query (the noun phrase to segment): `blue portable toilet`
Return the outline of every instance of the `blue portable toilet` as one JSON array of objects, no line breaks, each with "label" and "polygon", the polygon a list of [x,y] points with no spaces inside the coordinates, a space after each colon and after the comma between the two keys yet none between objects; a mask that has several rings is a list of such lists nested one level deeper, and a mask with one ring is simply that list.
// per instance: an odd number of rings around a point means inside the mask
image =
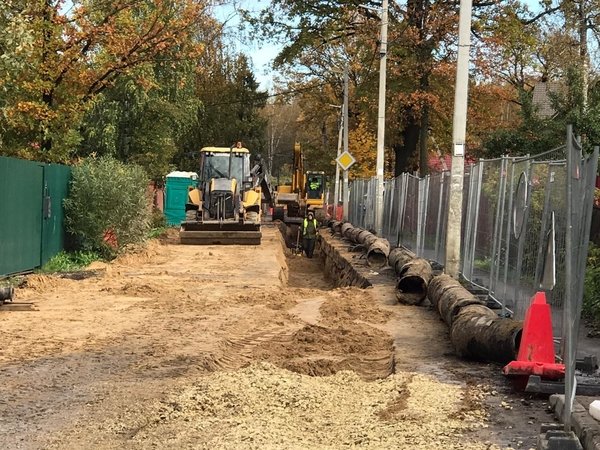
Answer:
[{"label": "blue portable toilet", "polygon": [[191,172],[173,171],[166,176],[164,204],[164,212],[166,219],[168,225],[180,225],[185,219],[185,206],[188,196],[188,192],[190,188],[196,188],[198,179],[197,173]]}]

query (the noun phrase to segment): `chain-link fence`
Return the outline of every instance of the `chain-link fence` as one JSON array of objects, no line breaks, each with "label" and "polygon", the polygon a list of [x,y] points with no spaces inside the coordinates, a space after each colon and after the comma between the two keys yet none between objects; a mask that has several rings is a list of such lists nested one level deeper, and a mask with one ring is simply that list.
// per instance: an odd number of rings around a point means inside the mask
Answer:
[{"label": "chain-link fence", "polygon": [[[545,290],[553,313],[553,324],[556,336],[562,336],[564,306],[567,290],[567,254],[566,247],[568,199],[567,192],[567,153],[570,148],[579,153],[580,163],[577,182],[581,184],[580,193],[592,188],[592,197],[581,195],[585,203],[578,202],[579,221],[584,220],[593,208],[593,192],[597,163],[591,159],[583,159],[578,146],[569,144],[535,156],[484,159],[465,167],[463,190],[461,271],[465,280],[486,291],[490,299],[497,303],[501,314],[522,319],[533,295],[540,290]],[[450,177],[448,171],[419,178],[407,173],[385,182],[384,193],[383,235],[393,244],[407,247],[420,256],[443,263],[445,259],[445,246]],[[376,179],[353,180],[350,192],[349,219],[353,224],[370,229],[374,224]],[[577,242],[581,242],[583,230],[578,228]]]}]

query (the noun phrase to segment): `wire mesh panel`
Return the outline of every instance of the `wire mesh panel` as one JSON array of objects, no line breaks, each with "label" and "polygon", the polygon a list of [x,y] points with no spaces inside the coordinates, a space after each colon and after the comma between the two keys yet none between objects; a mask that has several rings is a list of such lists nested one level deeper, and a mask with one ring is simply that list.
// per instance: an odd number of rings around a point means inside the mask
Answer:
[{"label": "wire mesh panel", "polygon": [[474,257],[473,252],[474,248],[473,235],[474,237],[473,229],[477,222],[476,214],[477,210],[475,205],[478,201],[478,197],[480,165],[471,165],[466,172],[463,182],[463,201],[461,235],[462,248],[461,249],[461,264],[463,276],[468,280],[472,280],[473,276],[473,263]]},{"label": "wire mesh panel", "polygon": [[376,199],[377,179],[374,177],[366,181],[366,190],[364,196],[364,222],[363,227],[370,229],[375,229],[375,209]]},{"label": "wire mesh panel", "polygon": [[439,228],[442,212],[442,202],[444,191],[444,173],[438,173],[427,177],[427,194],[426,203],[424,206],[424,222],[422,230],[421,246],[420,253],[424,258],[435,260],[437,259],[437,250],[439,246],[439,242],[436,238],[440,232]]},{"label": "wire mesh panel", "polygon": [[393,218],[392,237],[394,241],[389,241],[396,246],[402,245],[400,237],[402,228],[407,196],[407,192],[408,174],[405,173],[395,179],[395,191],[394,196],[397,209],[397,213]]},{"label": "wire mesh panel", "polygon": [[364,211],[365,205],[364,201],[366,193],[366,180],[360,179],[352,181],[350,189],[350,193],[348,217],[349,221],[357,226],[364,226]]},{"label": "wire mesh panel", "polygon": [[417,236],[419,217],[419,178],[411,175],[407,175],[405,183],[406,194],[401,226],[399,237],[400,244],[410,249],[415,252],[417,251]]},{"label": "wire mesh panel", "polygon": [[445,261],[446,255],[446,235],[448,220],[447,211],[449,207],[450,195],[450,171],[445,171],[441,173],[440,190],[438,210],[437,214],[438,216],[436,228],[435,249],[436,255],[435,260],[441,263]]},{"label": "wire mesh panel", "polygon": [[[574,139],[569,148],[577,150],[577,163],[572,162],[575,172],[568,175],[565,146],[561,146],[538,155],[523,157],[506,157],[490,160],[482,160],[465,168],[461,232],[461,271],[465,279],[487,290],[489,297],[502,306],[500,313],[522,319],[536,291],[544,290],[552,311],[554,336],[565,336],[563,314],[569,307],[577,321],[580,314],[584,269],[580,269],[586,253],[595,180],[597,159],[582,157],[578,141]],[[385,182],[384,199],[383,234],[393,246],[402,245],[428,259],[444,262],[450,186],[450,176],[447,171],[420,178],[406,173]],[[376,178],[365,180],[355,180],[352,184],[349,218],[355,225],[372,228],[375,217]],[[580,260],[567,251],[568,220],[574,224],[573,238]],[[568,180],[575,193],[577,216],[569,218],[566,212],[574,207],[568,203]],[[572,292],[566,277],[569,270],[573,273],[572,283],[581,290]]]},{"label": "wire mesh panel", "polygon": [[384,184],[384,203],[383,226],[383,237],[389,241],[391,245],[397,245],[397,236],[395,233],[395,222],[398,215],[398,207],[399,205],[395,198],[396,190],[396,179],[386,180]]},{"label": "wire mesh panel", "polygon": [[547,300],[551,306],[555,335],[560,335],[562,328],[562,312],[564,305],[566,282],[565,278],[566,264],[565,254],[566,248],[566,233],[567,229],[566,218],[567,208],[565,194],[566,190],[567,174],[566,161],[548,163],[548,169],[546,183],[547,196],[544,200],[544,213],[542,218],[543,222],[540,228],[538,259],[534,280],[536,289],[540,288],[548,263],[547,258],[549,249],[554,246],[554,271],[556,278],[553,289],[546,289]]},{"label": "wire mesh panel", "polygon": [[496,221],[496,212],[502,186],[501,181],[502,159],[480,161],[479,176],[476,187],[477,193],[473,203],[474,211],[474,219],[471,254],[472,258],[472,281],[482,286],[489,287],[491,282],[492,254]]}]

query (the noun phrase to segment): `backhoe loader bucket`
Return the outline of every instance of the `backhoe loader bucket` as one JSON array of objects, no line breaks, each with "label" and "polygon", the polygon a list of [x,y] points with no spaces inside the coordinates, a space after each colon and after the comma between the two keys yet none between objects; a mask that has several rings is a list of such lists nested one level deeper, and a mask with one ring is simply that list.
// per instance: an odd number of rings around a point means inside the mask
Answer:
[{"label": "backhoe loader bucket", "polygon": [[180,233],[180,243],[187,245],[260,245],[262,234],[260,230],[260,223],[247,222],[221,221],[200,222],[198,221],[186,221],[181,224]]}]

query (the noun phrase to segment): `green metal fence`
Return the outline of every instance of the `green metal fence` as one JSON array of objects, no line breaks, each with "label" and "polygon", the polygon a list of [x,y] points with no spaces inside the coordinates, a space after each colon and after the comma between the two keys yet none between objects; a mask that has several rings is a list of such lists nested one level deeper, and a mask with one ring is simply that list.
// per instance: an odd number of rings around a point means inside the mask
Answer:
[{"label": "green metal fence", "polygon": [[64,248],[64,221],[63,200],[67,195],[71,172],[70,167],[52,164],[48,164],[5,157],[0,157],[0,275],[4,275],[31,270],[42,265]]}]

